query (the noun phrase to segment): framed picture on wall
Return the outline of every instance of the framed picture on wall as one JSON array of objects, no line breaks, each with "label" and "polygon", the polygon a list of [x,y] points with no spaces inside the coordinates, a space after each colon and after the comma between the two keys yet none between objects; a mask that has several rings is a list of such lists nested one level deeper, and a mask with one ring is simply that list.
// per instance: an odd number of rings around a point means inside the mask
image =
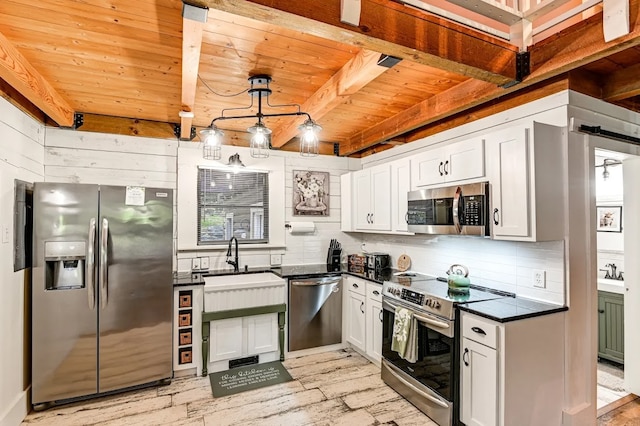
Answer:
[{"label": "framed picture on wall", "polygon": [[597,219],[598,217],[597,230],[599,232],[622,232],[622,227],[621,223],[622,217],[622,206],[597,206]]},{"label": "framed picture on wall", "polygon": [[293,197],[293,216],[299,216],[311,215],[320,216],[329,216],[329,183],[330,177],[328,172],[293,170],[293,189],[292,193]]}]

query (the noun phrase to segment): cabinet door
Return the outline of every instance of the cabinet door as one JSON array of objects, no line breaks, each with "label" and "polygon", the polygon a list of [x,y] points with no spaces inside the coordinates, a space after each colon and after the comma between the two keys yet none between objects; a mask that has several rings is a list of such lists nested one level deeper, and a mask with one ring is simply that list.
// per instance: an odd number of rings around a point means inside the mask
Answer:
[{"label": "cabinet door", "polygon": [[370,170],[371,194],[370,192],[371,202],[371,229],[380,230],[391,230],[391,176],[389,163],[373,167]]},{"label": "cabinet door", "polygon": [[401,159],[391,163],[391,205],[392,231],[408,231],[407,216],[406,218],[408,205],[407,194],[411,189],[410,159]]},{"label": "cabinet door", "polygon": [[354,203],[353,207],[354,211],[354,220],[356,229],[371,229],[372,224],[371,217],[372,210],[371,205],[371,179],[370,170],[364,169],[353,173],[353,197]]},{"label": "cabinet door", "polygon": [[444,160],[445,162],[443,166],[445,182],[450,182],[481,177],[485,175],[484,162],[484,139],[472,139],[470,140],[456,143],[449,146]]},{"label": "cabinet door", "polygon": [[464,337],[460,362],[461,380],[461,421],[468,426],[492,426],[497,425],[498,415],[498,392],[497,351]]},{"label": "cabinet door", "polygon": [[382,303],[369,298],[366,302],[367,306],[366,331],[366,344],[367,348],[366,352],[369,357],[377,362],[380,362],[382,355],[381,356],[382,346],[382,334],[383,330],[382,321]]},{"label": "cabinet door", "polygon": [[267,314],[263,315],[258,315],[244,318],[247,330],[247,354],[252,355],[270,352],[277,352],[279,349],[277,314]]},{"label": "cabinet door", "polygon": [[411,182],[414,186],[416,188],[423,186],[436,184],[444,182],[444,157],[445,153],[443,148],[437,148],[428,150],[417,155],[411,159]]},{"label": "cabinet door", "polygon": [[498,240],[501,236],[508,237],[530,237],[530,222],[529,163],[529,131],[521,128],[512,128],[487,136],[487,160],[492,204],[489,219],[492,223],[492,236]]},{"label": "cabinet door", "polygon": [[598,349],[598,356],[615,362],[624,363],[624,295],[600,291],[598,294],[598,322],[599,326]]},{"label": "cabinet door", "polygon": [[236,358],[243,356],[243,322],[242,318],[227,319],[212,321],[210,323],[210,336],[211,336],[209,353],[210,353],[209,361],[211,362]]},{"label": "cabinet door", "polygon": [[347,341],[362,352],[366,352],[365,341],[365,296],[349,290],[348,295],[348,318]]}]

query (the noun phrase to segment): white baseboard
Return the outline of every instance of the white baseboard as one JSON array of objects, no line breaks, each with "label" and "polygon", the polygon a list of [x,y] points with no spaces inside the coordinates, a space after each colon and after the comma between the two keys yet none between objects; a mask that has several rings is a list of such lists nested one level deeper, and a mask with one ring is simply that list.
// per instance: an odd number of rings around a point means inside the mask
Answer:
[{"label": "white baseboard", "polygon": [[4,412],[0,417],[0,426],[15,426],[20,425],[28,413],[29,409],[28,404],[28,389],[19,394]]}]

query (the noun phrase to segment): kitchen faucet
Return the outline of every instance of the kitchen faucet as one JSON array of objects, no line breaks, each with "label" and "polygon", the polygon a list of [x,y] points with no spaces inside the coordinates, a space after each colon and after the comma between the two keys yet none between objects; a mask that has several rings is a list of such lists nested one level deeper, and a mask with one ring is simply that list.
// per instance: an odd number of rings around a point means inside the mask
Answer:
[{"label": "kitchen faucet", "polygon": [[[227,258],[226,262],[234,267],[234,272],[239,272],[239,268],[238,247],[238,242],[235,236],[234,236],[229,240],[229,244],[227,254]],[[231,256],[232,245],[235,240],[235,256],[234,260],[230,260]]]}]

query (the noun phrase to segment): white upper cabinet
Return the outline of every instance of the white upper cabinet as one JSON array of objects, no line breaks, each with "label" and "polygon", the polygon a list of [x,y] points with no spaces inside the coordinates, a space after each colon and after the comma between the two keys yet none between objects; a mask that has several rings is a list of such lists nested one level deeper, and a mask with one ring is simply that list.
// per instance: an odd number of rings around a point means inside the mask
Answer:
[{"label": "white upper cabinet", "polygon": [[361,170],[353,173],[352,182],[352,193],[354,202],[352,206],[354,212],[353,221],[355,230],[391,230],[391,205],[390,201],[391,193],[391,185],[390,164],[384,164]]},{"label": "white upper cabinet", "polygon": [[528,241],[545,241],[562,239],[564,235],[564,207],[565,175],[563,161],[565,157],[566,136],[561,128],[534,122],[532,125],[509,128],[486,136],[486,154],[487,174],[490,183],[491,209],[489,216],[492,226],[492,238],[497,239]]},{"label": "white upper cabinet", "polygon": [[391,205],[392,231],[408,232],[407,214],[408,202],[407,195],[411,188],[410,158],[405,158],[391,162]]},{"label": "white upper cabinet", "polygon": [[414,188],[483,177],[485,173],[484,162],[484,142],[482,138],[474,138],[438,148],[431,149],[416,155],[411,161],[411,182]]}]

